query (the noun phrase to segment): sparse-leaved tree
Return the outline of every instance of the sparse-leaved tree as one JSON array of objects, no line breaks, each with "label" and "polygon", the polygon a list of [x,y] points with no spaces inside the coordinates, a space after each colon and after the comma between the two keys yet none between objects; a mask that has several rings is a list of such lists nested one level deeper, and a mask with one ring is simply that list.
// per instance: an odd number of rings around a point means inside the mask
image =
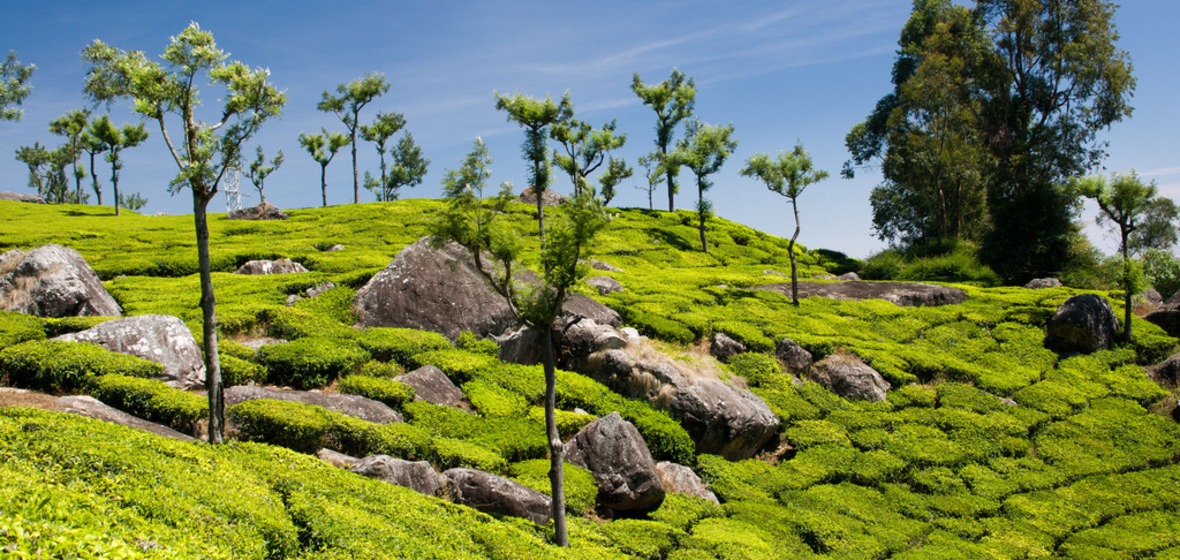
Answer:
[{"label": "sparse-leaved tree", "polygon": [[319,110],[336,114],[348,131],[348,136],[352,149],[352,168],[354,184],[354,203],[359,203],[359,178],[357,166],[357,135],[359,128],[359,112],[369,103],[390,90],[390,83],[385,79],[384,74],[374,74],[366,73],[363,77],[346,84],[338,84],[335,96],[326,91],[322,92],[322,101],[316,106]]},{"label": "sparse-leaved tree", "polygon": [[622,147],[626,140],[626,134],[616,134],[617,123],[613,120],[596,131],[590,124],[574,119],[557,123],[551,127],[550,136],[560,144],[561,151],[553,150],[553,162],[568,174],[574,187],[574,196],[589,188],[588,176],[608,160],[611,151]]},{"label": "sparse-leaved tree", "polygon": [[78,202],[69,191],[65,169],[73,158],[68,146],[63,146],[52,151],[36,142],[31,146],[23,146],[16,150],[16,160],[26,164],[29,170],[29,177],[28,186],[37,190],[38,194],[51,204],[60,204]]},{"label": "sparse-leaved tree", "polygon": [[411,134],[407,131],[396,145],[390,149],[391,163],[388,176],[382,189],[385,201],[393,201],[399,198],[400,189],[404,187],[414,187],[422,182],[426,174],[431,160],[423,156],[421,148],[415,143]]},{"label": "sparse-leaved tree", "polygon": [[674,196],[678,190],[676,180],[679,170],[679,166],[668,160],[669,150],[672,147],[676,126],[694,113],[696,89],[693,78],[686,78],[685,74],[674,68],[668,80],[654,85],[646,85],[639,77],[638,73],[634,73],[631,89],[642,101],[656,112],[657,122],[655,127],[657,152],[655,154],[658,158],[667,181],[669,212],[675,211]]},{"label": "sparse-leaved tree", "polygon": [[698,226],[703,252],[708,253],[708,246],[706,238],[706,222],[712,214],[712,204],[703,194],[714,185],[708,177],[718,172],[724,163],[737,147],[737,141],[731,138],[734,130],[733,124],[726,126],[704,124],[697,120],[688,124],[686,137],[679,142],[676,152],[668,158],[692,170],[696,178],[698,193],[697,211],[698,215]]},{"label": "sparse-leaved tree", "polygon": [[548,127],[571,120],[573,113],[573,106],[567,92],[558,103],[548,96],[543,101],[520,93],[508,96],[495,93],[496,109],[506,111],[508,121],[515,122],[525,129],[526,138],[522,146],[522,152],[525,160],[531,164],[528,177],[533,193],[536,197],[540,237],[543,247],[546,242],[546,234],[542,198],[549,185],[550,179],[550,167],[546,140]]},{"label": "sparse-leaved tree", "polygon": [[10,51],[7,55],[5,61],[0,64],[0,120],[13,121],[19,121],[23,116],[23,110],[15,107],[21,105],[23,101],[31,92],[32,88],[29,81],[36,67],[32,64],[24,65],[19,62],[16,51]]},{"label": "sparse-leaved tree", "polygon": [[137,146],[147,139],[149,135],[143,122],[136,125],[125,124],[121,129],[113,124],[108,115],[104,115],[97,119],[92,130],[98,140],[106,148],[107,154],[105,158],[111,165],[111,177],[116,216],[120,215],[120,207],[124,198],[119,192],[118,188],[119,172],[123,167],[123,163],[120,157],[121,150]]},{"label": "sparse-leaved tree", "polygon": [[256,147],[256,157],[248,166],[244,171],[246,176],[255,187],[259,194],[260,199],[260,203],[265,202],[264,191],[264,183],[267,177],[281,166],[284,161],[284,154],[280,149],[275,157],[268,162],[265,157],[263,149],[261,145]]},{"label": "sparse-leaved tree", "polygon": [[78,160],[83,150],[83,144],[82,139],[87,127],[90,114],[89,110],[72,110],[50,123],[49,131],[56,135],[62,136],[67,140],[61,148],[66,150],[70,157],[75,185],[75,197],[79,202],[82,200],[81,181],[85,174],[85,168],[80,166]]},{"label": "sparse-leaved tree", "polygon": [[339,132],[329,132],[322,128],[320,134],[301,134],[298,138],[299,143],[321,167],[321,183],[322,203],[323,207],[327,207],[326,192],[326,168],[341,147],[349,143],[348,137]]},{"label": "sparse-leaved tree", "polygon": [[371,125],[361,125],[359,129],[361,138],[369,142],[374,142],[380,159],[381,176],[379,181],[372,177],[370,173],[366,171],[363,186],[376,194],[379,201],[388,200],[384,195],[385,191],[384,186],[387,182],[386,145],[389,139],[405,126],[405,120],[403,115],[399,113],[386,113],[378,112],[374,121]]}]

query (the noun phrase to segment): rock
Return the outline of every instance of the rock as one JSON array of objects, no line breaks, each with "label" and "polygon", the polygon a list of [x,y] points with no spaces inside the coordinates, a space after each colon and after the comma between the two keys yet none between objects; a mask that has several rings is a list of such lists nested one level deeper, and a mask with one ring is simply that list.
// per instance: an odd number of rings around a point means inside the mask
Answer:
[{"label": "rock", "polygon": [[783,338],[779,343],[775,351],[775,356],[790,372],[804,374],[809,372],[813,363],[813,356],[806,350],[789,338]]},{"label": "rock", "polygon": [[632,327],[625,327],[620,329],[619,328],[619,333],[626,339],[629,344],[639,344],[643,339],[638,330]]},{"label": "rock", "polygon": [[551,502],[549,497],[521,484],[493,474],[473,469],[457,468],[445,471],[443,475],[448,493],[457,504],[466,505],[484,513],[517,517],[525,519],[542,526],[549,522]]},{"label": "rock", "polygon": [[1164,305],[1180,305],[1180,290],[1178,290],[1164,302]]},{"label": "rock", "polygon": [[69,248],[51,244],[34,249],[26,254],[10,255],[2,259],[4,268],[0,268],[0,309],[35,315],[39,317],[103,316],[115,317],[122,315],[122,310],[111,295],[106,291],[97,275],[77,252]]},{"label": "rock", "polygon": [[[504,362],[525,365],[534,365],[542,363],[543,357],[543,349],[540,344],[541,339],[536,331],[530,328],[521,326],[506,334],[491,337],[500,347],[498,358]],[[555,342],[555,347],[559,346],[560,342]],[[552,335],[556,338],[560,335]]]},{"label": "rock", "polygon": [[427,365],[413,371],[394,378],[394,380],[415,388],[415,401],[424,401],[443,406],[459,407],[463,401],[463,394],[440,369],[432,365]]},{"label": "rock", "polygon": [[1030,281],[1023,287],[1027,289],[1042,289],[1063,287],[1063,284],[1056,278],[1049,277],[1047,278],[1038,278]]},{"label": "rock", "polygon": [[292,306],[297,302],[306,298],[313,299],[327,292],[336,288],[335,284],[331,282],[327,282],[307,289],[304,293],[304,295],[294,294],[288,295],[285,303],[288,307]]},{"label": "rock", "polygon": [[179,389],[204,388],[205,370],[202,351],[185,323],[178,318],[165,315],[142,315],[106,321],[86,330],[59,336],[55,340],[95,343],[112,352],[134,356],[164,365],[163,381]]},{"label": "rock", "polygon": [[616,349],[611,349],[596,356],[599,361],[597,367],[604,376],[626,376],[630,375],[635,365],[629,354],[624,351]]},{"label": "rock", "polygon": [[667,462],[660,462],[656,465],[665,493],[676,493],[696,496],[715,503],[719,503],[716,496],[702,481],[696,473],[689,468],[675,463]]},{"label": "rock", "polygon": [[859,282],[862,279],[854,272],[849,272],[844,274],[843,274],[836,277],[836,280],[843,281],[855,281]]},{"label": "rock", "polygon": [[[567,202],[565,198],[549,187],[542,194],[541,206],[545,207],[554,207]],[[523,191],[516,201],[522,203],[536,206],[537,202],[537,198],[535,194],[532,185]]]},{"label": "rock", "polygon": [[45,198],[39,195],[24,193],[17,193],[4,191],[0,191],[0,200],[14,201],[21,202],[41,204],[46,204]]},{"label": "rock", "polygon": [[1180,385],[1180,354],[1174,354],[1163,362],[1148,369],[1149,376],[1158,384],[1166,388],[1174,388]]},{"label": "rock", "polygon": [[745,346],[741,343],[733,339],[724,333],[719,332],[714,335],[710,349],[710,353],[719,360],[726,363],[732,356],[746,352]]},{"label": "rock", "polygon": [[[773,275],[783,277],[787,277],[788,275],[787,274],[772,270],[768,269],[767,269],[763,271],[763,274],[769,275]],[[812,276],[815,277],[817,276]]]},{"label": "rock", "polygon": [[254,339],[238,341],[242,345],[252,349],[257,352],[261,347],[274,344],[284,344],[289,341],[283,339],[265,338],[266,337]]},{"label": "rock", "polygon": [[608,325],[618,329],[622,324],[622,318],[616,311],[586,296],[578,294],[568,296],[562,308],[563,314],[559,322],[563,320],[567,322],[579,318],[593,319],[598,325]]},{"label": "rock", "polygon": [[285,220],[289,218],[289,215],[283,212],[273,205],[267,202],[262,202],[256,206],[234,210],[227,215],[226,219],[233,220]]},{"label": "rock", "polygon": [[90,396],[68,396],[57,399],[57,406],[64,412],[76,414],[107,422],[121,425],[182,441],[191,442],[199,441],[194,438],[165,426],[147,421],[131,415],[109,406]]},{"label": "rock", "polygon": [[1056,311],[1047,324],[1045,346],[1059,353],[1079,353],[1088,354],[1101,349],[1111,349],[1120,326],[1119,322],[1107,300],[1094,294],[1081,294],[1068,298]]},{"label": "rock", "polygon": [[233,272],[236,274],[255,275],[285,274],[310,272],[302,264],[295,262],[288,258],[284,258],[273,261],[267,260],[253,260],[247,262]]},{"label": "rock", "polygon": [[655,463],[647,446],[636,428],[614,412],[587,424],[575,437],[565,444],[565,453],[567,462],[590,470],[598,485],[598,504],[615,511],[634,513],[642,513],[656,510],[663,501],[665,493]]},{"label": "rock", "polygon": [[[842,300],[858,301],[868,299],[882,299],[900,306],[935,306],[961,304],[966,300],[966,292],[958,288],[926,284],[898,282],[874,282],[852,281],[837,283],[821,283],[802,281],[798,283],[799,298],[816,296]],[[781,283],[754,287],[750,290],[763,290],[777,292],[790,297],[791,293],[791,283]]]},{"label": "rock", "polygon": [[1164,300],[1159,292],[1152,288],[1146,288],[1142,295],[1144,299],[1148,304],[1156,306],[1162,305]]},{"label": "rock", "polygon": [[317,457],[331,465],[340,468],[351,469],[358,464],[360,460],[358,459],[330,449],[323,448],[316,452]]},{"label": "rock", "polygon": [[842,355],[832,355],[813,365],[812,372],[817,382],[844,398],[878,402],[886,399],[887,391],[892,387],[879,373],[854,356]]},{"label": "rock", "polygon": [[591,259],[591,267],[596,270],[614,272],[623,272],[622,270],[610,264],[605,262]]},{"label": "rock", "polygon": [[403,421],[401,414],[382,403],[361,396],[265,388],[256,386],[236,386],[225,389],[224,396],[226,408],[251,400],[262,399],[271,399],[289,401],[319,406],[323,408],[374,423],[394,423]]},{"label": "rock", "polygon": [[343,251],[345,248],[345,246],[341,244],[336,244],[326,250],[326,252],[334,252]]},{"label": "rock", "polygon": [[351,468],[351,472],[392,484],[407,488],[429,496],[436,496],[442,485],[439,474],[426,461],[407,461],[391,457],[387,455],[376,455],[363,458],[356,465]]},{"label": "rock", "polygon": [[1144,319],[1161,327],[1169,335],[1175,337],[1180,336],[1180,304],[1174,303],[1168,303],[1177,298],[1174,296],[1162,305],[1153,310],[1143,317]]},{"label": "rock", "polygon": [[718,379],[695,379],[680,388],[672,398],[668,408],[673,417],[677,419],[696,443],[696,452],[719,455],[731,461],[739,461],[752,457],[777,434],[781,422],[764,401],[745,389],[738,389]]},{"label": "rock", "polygon": [[626,347],[626,341],[611,326],[601,325],[592,319],[583,319],[569,323],[560,333],[560,346],[568,354],[575,357],[585,357],[600,350],[611,350]]},{"label": "rock", "polygon": [[624,291],[623,285],[613,278],[605,276],[595,276],[586,279],[585,282],[598,290],[599,295],[606,295],[612,293],[620,292]]}]

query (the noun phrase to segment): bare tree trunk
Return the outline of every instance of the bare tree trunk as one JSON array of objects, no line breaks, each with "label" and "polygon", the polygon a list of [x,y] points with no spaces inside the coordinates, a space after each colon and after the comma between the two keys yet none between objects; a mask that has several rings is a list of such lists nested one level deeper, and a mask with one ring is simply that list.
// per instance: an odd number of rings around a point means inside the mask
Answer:
[{"label": "bare tree trunk", "polygon": [[322,200],[322,204],[325,209],[327,205],[326,196],[326,165],[321,164],[321,186]]},{"label": "bare tree trunk", "polygon": [[674,201],[674,177],[671,170],[666,164],[667,154],[667,146],[660,146],[663,157],[665,161],[665,170],[667,182],[668,201],[669,207],[669,212],[675,212]]},{"label": "bare tree trunk", "polygon": [[90,155],[90,169],[92,180],[92,187],[95,192],[97,199],[97,205],[102,206],[102,193],[97,180],[97,173],[94,166],[95,162],[95,153],[91,152]]},{"label": "bare tree trunk", "polygon": [[703,189],[698,188],[698,193],[699,197],[698,202],[699,232],[704,254],[708,254],[708,248],[705,231],[706,229],[706,217],[703,196]]},{"label": "bare tree trunk", "polygon": [[356,127],[358,123],[357,118],[354,113],[354,124],[352,128],[351,143],[352,166],[354,182],[354,204],[359,204],[359,187],[357,161],[356,134]]},{"label": "bare tree trunk", "polygon": [[[1132,286],[1128,278],[1124,280],[1125,310],[1125,320],[1123,335],[1124,342],[1130,343],[1132,336],[1132,320],[1133,316],[1132,309]],[[1124,271],[1124,276],[1128,276],[1130,263],[1127,244],[1130,231],[1125,228],[1122,233],[1122,247]]]},{"label": "bare tree trunk", "polygon": [[198,248],[201,292],[200,305],[203,317],[203,347],[206,372],[206,384],[209,400],[209,421],[208,438],[210,443],[217,444],[222,442],[224,434],[224,399],[218,353],[214,293],[211,278],[211,271],[209,247],[209,231],[206,218],[206,210],[210,197],[199,195],[194,188],[193,196],[194,208],[194,218]]},{"label": "bare tree trunk", "polygon": [[554,521],[555,539],[558,546],[569,546],[566,526],[563,475],[564,448],[556,425],[555,414],[556,398],[555,363],[552,336],[547,325],[544,329],[536,329],[543,340],[544,350],[544,368],[546,384],[545,411],[547,436],[549,443],[551,464],[549,474],[551,485],[551,516]]},{"label": "bare tree trunk", "polygon": [[794,214],[796,226],[793,234],[789,242],[788,249],[791,265],[792,299],[792,304],[797,307],[799,306],[798,293],[797,266],[794,248],[796,239],[800,232],[799,218],[796,201],[792,197],[791,202]]}]

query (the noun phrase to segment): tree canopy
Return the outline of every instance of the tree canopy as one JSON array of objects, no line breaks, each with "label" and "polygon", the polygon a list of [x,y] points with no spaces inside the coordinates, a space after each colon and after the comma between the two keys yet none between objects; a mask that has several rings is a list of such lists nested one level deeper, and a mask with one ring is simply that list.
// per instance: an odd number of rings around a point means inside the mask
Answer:
[{"label": "tree canopy", "polygon": [[647,85],[640,78],[637,72],[633,74],[632,90],[644,103],[655,111],[657,117],[655,142],[657,147],[656,157],[658,157],[667,182],[668,201],[670,212],[675,210],[674,196],[678,189],[675,180],[680,168],[672,162],[667,161],[677,125],[692,115],[695,107],[696,86],[693,80],[674,67],[669,78],[659,84]]},{"label": "tree canopy", "polygon": [[9,51],[3,63],[0,63],[0,120],[7,121],[19,121],[23,116],[23,110],[18,108],[31,92],[33,87],[28,83],[37,66],[30,64],[21,64],[15,51]]},{"label": "tree canopy", "polygon": [[382,74],[366,73],[363,77],[346,84],[338,84],[335,96],[326,90],[322,94],[322,100],[316,107],[321,111],[334,113],[346,127],[352,148],[352,165],[354,188],[354,203],[359,203],[359,178],[357,166],[356,143],[359,126],[359,113],[369,103],[389,90],[391,86]]}]

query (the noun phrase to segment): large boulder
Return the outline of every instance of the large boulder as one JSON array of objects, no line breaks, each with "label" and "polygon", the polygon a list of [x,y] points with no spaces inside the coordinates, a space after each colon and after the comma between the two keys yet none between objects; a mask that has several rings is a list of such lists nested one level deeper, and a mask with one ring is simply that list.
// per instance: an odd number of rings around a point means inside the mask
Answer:
[{"label": "large boulder", "polygon": [[596,276],[585,279],[586,284],[596,289],[600,295],[605,295],[624,291],[623,285],[613,278],[606,276]]},{"label": "large boulder", "polygon": [[[842,300],[859,301],[869,299],[880,299],[902,306],[936,306],[962,304],[966,299],[966,292],[958,288],[927,284],[899,282],[870,282],[853,280],[845,282],[835,283],[798,282],[798,291],[800,299],[815,296]],[[791,283],[779,283],[749,288],[753,290],[775,291],[789,297],[791,293]]]},{"label": "large boulder", "polygon": [[746,348],[742,343],[721,332],[715,333],[710,348],[710,353],[719,360],[726,363],[731,357],[746,352]]},{"label": "large boulder", "polygon": [[781,422],[765,402],[746,389],[740,389],[718,379],[693,379],[678,389],[668,406],[668,410],[681,424],[696,443],[696,452],[714,454],[733,461],[743,460],[752,457],[776,435]]},{"label": "large boulder", "polygon": [[233,272],[236,274],[253,275],[288,274],[310,272],[302,264],[295,262],[288,258],[284,258],[276,260],[252,260],[245,263]]},{"label": "large boulder", "polygon": [[391,457],[387,455],[366,456],[351,468],[351,472],[392,484],[411,489],[423,494],[433,496],[437,495],[442,485],[439,475],[427,461],[407,461]]},{"label": "large boulder", "polygon": [[813,357],[811,353],[789,338],[783,338],[779,343],[775,351],[775,356],[790,372],[804,374],[809,372],[813,363]]},{"label": "large boulder", "polygon": [[877,402],[885,400],[891,385],[875,370],[853,355],[834,354],[815,364],[811,371],[816,381],[838,395],[848,399]]},{"label": "large boulder", "polygon": [[479,470],[463,468],[446,470],[443,474],[448,495],[457,503],[468,506],[485,513],[523,518],[541,526],[547,524],[550,518],[551,501],[549,497],[512,480]]},{"label": "large boulder", "polygon": [[356,466],[360,460],[354,457],[326,448],[322,448],[316,452],[316,456],[323,461],[338,468],[350,469]]},{"label": "large boulder", "polygon": [[226,218],[232,220],[285,220],[289,218],[289,215],[283,212],[273,205],[265,201],[255,206],[231,211]]},{"label": "large boulder", "polygon": [[1144,319],[1163,328],[1170,336],[1176,337],[1180,337],[1180,291],[1178,291],[1161,305],[1147,314]]},{"label": "large boulder", "polygon": [[657,467],[665,493],[677,493],[695,496],[715,503],[719,503],[716,496],[692,469],[685,466],[669,462],[658,462]]},{"label": "large boulder", "polygon": [[[541,196],[541,205],[545,207],[555,207],[566,202],[566,199],[552,189],[546,189]],[[522,203],[536,206],[537,202],[537,198],[534,189],[531,185],[522,192],[516,201]]]},{"label": "large boulder", "polygon": [[1098,350],[1110,349],[1115,341],[1120,325],[1108,301],[1103,297],[1093,294],[1080,294],[1070,298],[1060,305],[1047,324],[1045,346],[1059,353],[1079,353],[1088,354]]},{"label": "large boulder", "polygon": [[323,408],[374,423],[394,423],[403,421],[401,414],[380,402],[356,395],[330,394],[315,392],[265,388],[256,386],[236,386],[225,389],[224,394],[226,408],[251,400],[268,399],[290,401],[319,406]]},{"label": "large boulder", "polygon": [[170,385],[185,390],[204,386],[205,370],[202,351],[185,323],[177,317],[163,315],[142,315],[106,321],[86,330],[59,336],[55,340],[95,343],[113,352],[130,355],[161,364],[164,368],[163,380]]},{"label": "large boulder", "polygon": [[82,256],[72,249],[53,244],[35,248],[28,253],[10,252],[0,259],[0,309],[45,317],[96,316],[121,316],[122,309],[102,285],[101,281]]},{"label": "large boulder", "polygon": [[598,485],[598,501],[599,505],[618,512],[643,513],[657,509],[663,501],[665,494],[655,462],[646,444],[636,428],[614,412],[590,423],[565,445],[566,460],[572,464],[588,469],[593,475]]},{"label": "large boulder", "polygon": [[600,325],[608,325],[618,329],[622,324],[622,318],[616,311],[586,296],[579,294],[573,294],[568,296],[562,307],[562,315],[558,322],[567,323],[577,319],[591,319]]},{"label": "large boulder", "polygon": [[45,198],[39,195],[24,193],[17,193],[5,191],[0,191],[0,200],[14,201],[41,204],[46,204]]},{"label": "large boulder", "polygon": [[1174,388],[1180,385],[1180,354],[1174,354],[1163,362],[1148,369],[1149,376],[1160,385],[1166,388]]},{"label": "large boulder", "polygon": [[415,401],[425,401],[436,405],[458,407],[463,403],[464,396],[461,390],[439,369],[432,365],[427,365],[413,371],[394,378],[394,380],[415,388]]},{"label": "large boulder", "polygon": [[1042,289],[1063,287],[1062,282],[1056,278],[1050,277],[1045,278],[1039,278],[1031,280],[1023,287],[1027,289]]},{"label": "large boulder", "polygon": [[61,411],[80,415],[111,423],[117,424],[186,442],[197,442],[195,438],[172,429],[168,427],[141,419],[109,406],[90,396],[68,396],[57,399],[57,406]]}]

